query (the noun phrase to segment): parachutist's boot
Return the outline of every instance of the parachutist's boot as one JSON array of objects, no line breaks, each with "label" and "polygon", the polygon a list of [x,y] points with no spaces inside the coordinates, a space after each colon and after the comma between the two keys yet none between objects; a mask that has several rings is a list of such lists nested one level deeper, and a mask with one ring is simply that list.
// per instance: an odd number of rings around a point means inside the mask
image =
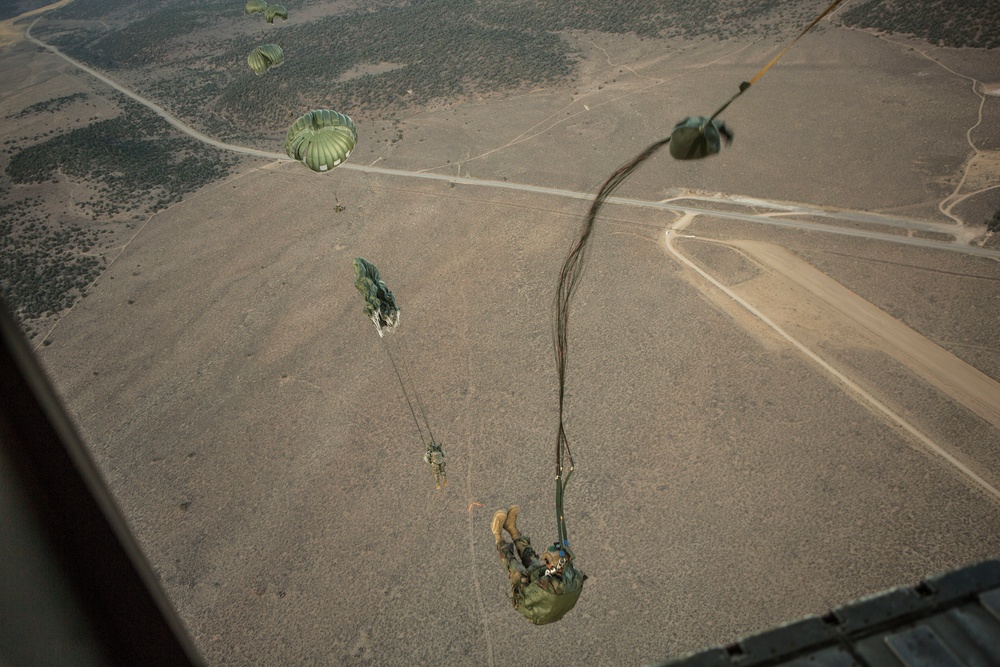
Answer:
[{"label": "parachutist's boot", "polygon": [[502,531],[503,531],[504,523],[507,519],[507,513],[502,510],[498,510],[494,516],[491,525],[491,530],[494,536],[497,547],[499,549],[503,548],[505,542]]},{"label": "parachutist's boot", "polygon": [[507,509],[506,518],[503,524],[503,529],[507,531],[513,541],[516,541],[522,536],[516,525],[516,522],[520,507],[515,505]]}]

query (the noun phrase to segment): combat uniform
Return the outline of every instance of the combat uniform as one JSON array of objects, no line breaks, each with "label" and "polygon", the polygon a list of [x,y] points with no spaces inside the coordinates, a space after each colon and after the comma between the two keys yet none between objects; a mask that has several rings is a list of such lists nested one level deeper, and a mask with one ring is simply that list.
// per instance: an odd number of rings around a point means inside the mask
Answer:
[{"label": "combat uniform", "polygon": [[[498,512],[494,517],[493,525],[498,553],[507,571],[511,584],[511,595],[514,608],[534,624],[541,625],[558,621],[575,606],[587,576],[572,565],[573,556],[567,546],[561,549],[554,544],[540,558],[531,545],[529,537],[518,532],[515,521],[519,509],[516,505],[506,512]],[[511,536],[514,542],[506,542],[499,532],[499,523]]]}]

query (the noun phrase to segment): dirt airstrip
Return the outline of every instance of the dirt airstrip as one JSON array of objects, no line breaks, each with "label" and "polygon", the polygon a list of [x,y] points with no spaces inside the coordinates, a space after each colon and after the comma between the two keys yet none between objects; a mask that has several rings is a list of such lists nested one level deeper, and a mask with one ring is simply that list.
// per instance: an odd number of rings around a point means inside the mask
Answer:
[{"label": "dirt airstrip", "polygon": [[[1000,513],[994,500],[667,253],[662,233],[678,220],[674,213],[614,205],[602,217],[571,319],[569,427],[577,468],[567,496],[567,521],[580,566],[591,576],[578,607],[557,625],[532,627],[510,608],[487,526],[493,510],[520,503],[525,531],[543,545],[555,530],[551,465],[557,415],[549,311],[559,267],[587,207],[584,200],[337,170],[321,177],[286,163],[251,167],[154,216],[38,351],[201,653],[211,665],[566,665],[643,664],[719,642],[948,568],[1000,554]],[[936,206],[952,189],[969,151],[965,138],[980,100],[939,66],[868,35],[831,29],[809,42],[732,110],[738,143],[714,159],[685,166],[657,157],[621,193],[652,200],[684,188],[869,210],[906,208],[945,223]],[[959,394],[945,392],[892,353],[893,346],[852,323],[860,302],[881,331],[889,319],[960,360],[990,393],[1000,376],[995,333],[1000,265],[992,259],[698,216],[679,251],[787,326],[808,346],[994,485],[1000,463],[997,430]],[[580,87],[428,111],[403,120],[405,139],[394,145],[360,143],[352,161],[588,191],[682,115],[712,107],[723,92],[764,63],[774,45],[683,45],[660,58],[651,44],[603,38],[588,53]],[[359,254],[378,264],[403,309],[401,329],[416,383],[448,458],[449,487],[438,492],[385,353],[353,287],[352,258]],[[798,285],[814,269],[842,290],[849,318]],[[772,245],[807,265],[782,275],[762,253]]]}]

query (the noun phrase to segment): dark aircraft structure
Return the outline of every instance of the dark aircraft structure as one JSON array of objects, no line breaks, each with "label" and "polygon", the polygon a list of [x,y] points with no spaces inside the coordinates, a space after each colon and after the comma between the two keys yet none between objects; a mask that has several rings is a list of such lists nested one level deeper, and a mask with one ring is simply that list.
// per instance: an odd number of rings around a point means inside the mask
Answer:
[{"label": "dark aircraft structure", "polygon": [[821,616],[811,616],[742,639],[729,645],[710,649],[658,664],[657,667],[965,667],[1000,665],[1000,560],[990,560],[926,579],[914,586],[896,588],[840,606]]},{"label": "dark aircraft structure", "polygon": [[0,384],[4,392],[0,407],[0,555],[0,664],[12,667],[31,665],[86,667],[151,666],[191,667],[203,664],[148,562],[145,558],[72,423],[2,300],[0,300]]}]

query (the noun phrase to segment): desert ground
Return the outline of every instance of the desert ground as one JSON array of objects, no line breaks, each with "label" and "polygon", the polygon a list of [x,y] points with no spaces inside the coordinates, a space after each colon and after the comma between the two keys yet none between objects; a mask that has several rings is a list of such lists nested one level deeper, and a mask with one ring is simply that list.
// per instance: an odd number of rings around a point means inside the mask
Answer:
[{"label": "desert ground", "polygon": [[[555,538],[552,460],[557,423],[550,313],[558,272],[588,204],[585,199],[343,169],[319,176],[291,162],[247,160],[234,175],[192,194],[123,236],[89,295],[56,320],[36,349],[198,649],[209,665],[592,665],[653,663],[977,560],[1000,557],[1000,469],[997,256],[761,224],[704,211],[695,214],[610,203],[602,214],[572,311],[568,426],[577,468],[566,495],[567,524],[579,567],[590,576],[578,606],[557,625],[532,627],[511,608],[488,526],[493,511],[519,503],[524,531],[540,546]],[[637,172],[619,194],[644,201],[718,193],[837,209],[891,213],[982,235],[972,210],[991,210],[998,174],[966,168],[997,146],[1000,98],[984,94],[998,58],[828,26],[799,45],[726,114],[737,141],[713,159],[684,164],[660,155]],[[690,113],[709,113],[774,54],[777,42],[659,44],[652,40],[580,34],[584,57],[577,85],[428,109],[401,120],[406,139],[393,145],[363,130],[351,164],[592,192],[609,173]],[[355,255],[376,262],[403,309],[399,335],[432,426],[448,457],[448,486],[438,492],[392,368],[352,282]],[[92,84],[55,56],[19,42],[0,56],[40,74],[0,99],[11,110]]]}]

